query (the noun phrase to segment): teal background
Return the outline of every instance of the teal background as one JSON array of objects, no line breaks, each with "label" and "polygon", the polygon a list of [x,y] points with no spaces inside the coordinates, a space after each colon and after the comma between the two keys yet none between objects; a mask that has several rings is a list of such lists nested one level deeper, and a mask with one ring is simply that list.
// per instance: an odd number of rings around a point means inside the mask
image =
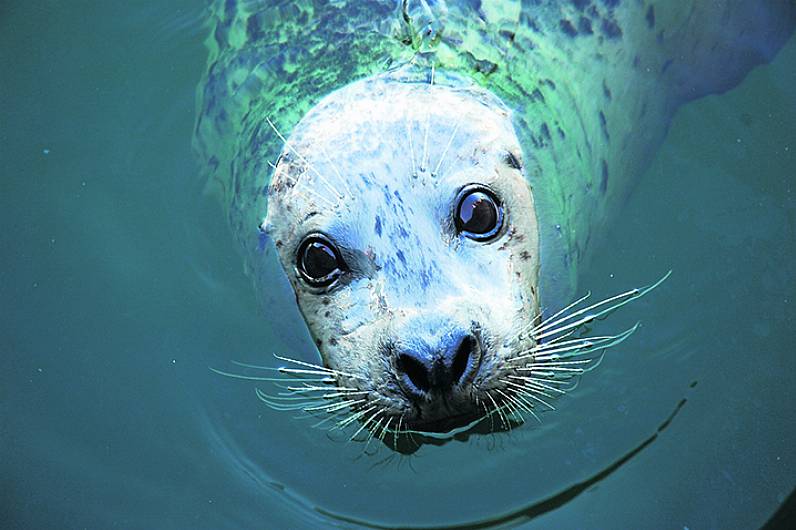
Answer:
[{"label": "teal background", "polygon": [[289,293],[275,275],[274,304],[260,307],[216,200],[205,195],[191,146],[196,86],[206,62],[202,6],[194,2],[137,3],[39,2],[0,5],[0,331],[0,528],[313,528],[352,525],[323,517],[314,507],[372,522],[437,525],[488,519],[546,498],[596,473],[652,435],[683,397],[688,400],[667,429],[621,468],[563,506],[520,525],[530,528],[754,528],[763,524],[795,487],[794,420],[796,205],[794,182],[796,153],[796,41],[792,40],[770,65],[755,70],[738,89],[693,103],[678,112],[667,140],[582,272],[581,287],[600,297],[648,283],[672,268],[675,273],[660,289],[598,325],[598,331],[617,331],[640,319],[644,326],[603,361],[540,427],[528,425],[513,433],[425,449],[409,460],[371,446],[371,455],[262,406],[254,396],[255,384],[219,377],[207,367],[228,368],[230,359],[272,364],[272,352],[286,352],[312,360],[313,351]]}]

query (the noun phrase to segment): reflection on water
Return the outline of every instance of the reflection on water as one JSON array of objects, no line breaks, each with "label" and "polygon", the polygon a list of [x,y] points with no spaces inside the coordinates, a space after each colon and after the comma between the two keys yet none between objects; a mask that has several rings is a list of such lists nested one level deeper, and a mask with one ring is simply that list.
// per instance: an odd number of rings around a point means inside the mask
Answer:
[{"label": "reflection on water", "polygon": [[[627,329],[640,318],[643,327],[615,350],[540,425],[420,450],[410,457],[389,457],[390,451],[339,439],[264,407],[255,397],[256,384],[219,377],[207,368],[227,366],[230,360],[270,365],[272,352],[312,359],[312,348],[287,285],[274,284],[275,305],[259,308],[219,209],[203,192],[190,146],[196,85],[205,62],[201,11],[188,3],[119,12],[118,6],[99,4],[88,12],[65,4],[8,6],[1,9],[0,58],[5,73],[0,109],[2,180],[2,336],[6,362],[0,385],[0,445],[4,528],[275,528],[320,527],[326,512],[378,524],[453,524],[506,517],[582,487],[557,509],[539,511],[529,527],[746,528],[759,526],[792,492],[796,470],[792,459],[794,339],[796,208],[793,189],[796,145],[796,46],[792,41],[771,66],[756,70],[738,90],[682,108],[665,144],[580,281],[603,297],[673,269],[673,276],[654,293],[612,317],[609,329]],[[665,429],[659,429],[683,397],[688,400]]]}]

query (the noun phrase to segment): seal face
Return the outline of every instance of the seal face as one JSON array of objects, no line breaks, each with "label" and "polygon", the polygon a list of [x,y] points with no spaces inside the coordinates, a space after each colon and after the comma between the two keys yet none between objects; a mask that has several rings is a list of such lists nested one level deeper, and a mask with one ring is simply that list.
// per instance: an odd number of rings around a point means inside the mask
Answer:
[{"label": "seal face", "polygon": [[445,432],[467,424],[500,401],[528,356],[521,355],[533,345],[528,332],[539,311],[536,289],[538,273],[538,232],[531,190],[523,173],[520,144],[512,126],[510,111],[490,94],[474,87],[446,86],[371,78],[348,86],[326,97],[300,122],[287,141],[269,186],[266,230],[278,249],[279,259],[295,291],[298,304],[327,367],[337,373],[337,386],[356,391],[364,417],[423,432]]}]

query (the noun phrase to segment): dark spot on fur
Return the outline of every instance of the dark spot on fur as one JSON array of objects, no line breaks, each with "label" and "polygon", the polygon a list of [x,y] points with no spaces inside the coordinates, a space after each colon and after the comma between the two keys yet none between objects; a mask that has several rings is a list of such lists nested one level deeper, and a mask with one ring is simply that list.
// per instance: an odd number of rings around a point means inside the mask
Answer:
[{"label": "dark spot on fur", "polygon": [[330,337],[329,340],[330,345],[335,346],[339,343],[338,342],[336,338],[332,337]]},{"label": "dark spot on fur", "polygon": [[531,94],[531,97],[532,101],[538,101],[542,103],[545,103],[545,99],[543,95],[539,89],[535,88]]},{"label": "dark spot on fur", "polygon": [[578,25],[578,31],[582,34],[589,35],[593,34],[592,25],[590,19],[583,16],[579,18]]},{"label": "dark spot on fur", "polygon": [[499,34],[504,38],[510,42],[513,42],[516,36],[516,34],[512,31],[504,30],[500,30]]},{"label": "dark spot on fur", "polygon": [[567,138],[566,137],[566,135],[564,131],[561,127],[558,127],[557,129],[560,137],[563,139]]},{"label": "dark spot on fur", "polygon": [[498,66],[496,63],[484,59],[480,60],[475,60],[475,71],[487,75],[491,74],[497,70]]},{"label": "dark spot on fur", "polygon": [[324,316],[325,318],[329,318],[331,314],[331,312],[327,310],[327,311],[324,312]]},{"label": "dark spot on fur", "polygon": [[578,34],[576,29],[570,21],[566,19],[560,19],[559,23],[561,31],[570,37],[574,37]]},{"label": "dark spot on fur", "polygon": [[602,24],[602,30],[605,35],[610,39],[616,39],[621,38],[622,34],[621,29],[615,21],[610,19],[603,19]]},{"label": "dark spot on fur", "polygon": [[230,20],[234,18],[237,3],[236,0],[225,0],[224,7],[225,17]]},{"label": "dark spot on fur", "polygon": [[551,136],[547,123],[542,123],[540,130],[541,134],[549,141],[551,140]]},{"label": "dark spot on fur", "polygon": [[324,297],[321,299],[321,303],[324,305],[330,305],[331,301],[329,297]]},{"label": "dark spot on fur", "polygon": [[645,17],[647,24],[650,29],[654,28],[655,24],[655,17],[654,6],[650,5],[647,10],[646,13]]},{"label": "dark spot on fur", "polygon": [[612,93],[605,80],[603,80],[603,91],[605,98],[609,101],[613,100],[612,99]]},{"label": "dark spot on fur", "polygon": [[278,248],[282,248],[284,244],[282,240],[276,240],[275,245]]},{"label": "dark spot on fur", "polygon": [[607,120],[602,110],[599,113],[599,118],[602,130],[606,140],[610,142],[610,137],[607,126]]},{"label": "dark spot on fur", "polygon": [[607,191],[608,179],[609,176],[607,163],[605,159],[602,159],[602,170],[601,175],[600,190],[603,194]]},{"label": "dark spot on fur", "polygon": [[396,255],[403,265],[406,265],[406,259],[404,253],[400,250],[399,249],[396,253]]},{"label": "dark spot on fur", "polygon": [[384,185],[382,189],[383,195],[385,197],[385,201],[388,206],[392,203],[392,197],[390,193],[390,191],[387,185]]},{"label": "dark spot on fur", "polygon": [[322,346],[323,342],[321,339],[316,339],[315,344],[316,342],[317,347],[321,348],[320,347]]},{"label": "dark spot on fur", "polygon": [[247,19],[247,23],[246,30],[248,40],[253,41],[260,40],[263,36],[263,34],[257,15],[252,15]]},{"label": "dark spot on fur", "polygon": [[521,165],[518,158],[514,154],[509,151],[505,153],[504,159],[504,163],[510,167],[517,170],[521,170]]},{"label": "dark spot on fur", "polygon": [[382,235],[382,229],[381,220],[379,216],[376,216],[375,224],[374,229],[376,233],[379,237]]},{"label": "dark spot on fur", "polygon": [[523,250],[520,254],[520,256],[521,260],[526,261],[528,261],[531,257],[530,253],[526,250]]}]

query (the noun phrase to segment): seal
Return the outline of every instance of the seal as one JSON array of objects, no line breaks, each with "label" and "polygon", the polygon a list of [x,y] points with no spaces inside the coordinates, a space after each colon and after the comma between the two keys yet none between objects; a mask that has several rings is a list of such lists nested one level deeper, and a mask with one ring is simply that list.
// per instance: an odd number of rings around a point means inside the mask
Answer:
[{"label": "seal", "polygon": [[276,2],[254,8],[230,2],[214,6],[210,66],[201,86],[195,143],[220,194],[259,291],[267,290],[270,280],[261,271],[270,249],[274,249],[320,354],[319,364],[283,357],[282,376],[302,380],[290,388],[303,399],[258,393],[272,408],[323,413],[334,428],[350,427],[369,441],[374,436],[403,451],[476,432],[506,430],[545,409],[582,374],[598,364],[605,349],[624,341],[635,329],[593,338],[579,333],[584,325],[647,293],[663,280],[589,305],[584,297],[568,304],[594,238],[616,212],[663,139],[676,108],[691,100],[732,88],[751,68],[772,58],[796,25],[796,3],[770,0],[666,3],[574,0],[570,2],[377,2]]}]

